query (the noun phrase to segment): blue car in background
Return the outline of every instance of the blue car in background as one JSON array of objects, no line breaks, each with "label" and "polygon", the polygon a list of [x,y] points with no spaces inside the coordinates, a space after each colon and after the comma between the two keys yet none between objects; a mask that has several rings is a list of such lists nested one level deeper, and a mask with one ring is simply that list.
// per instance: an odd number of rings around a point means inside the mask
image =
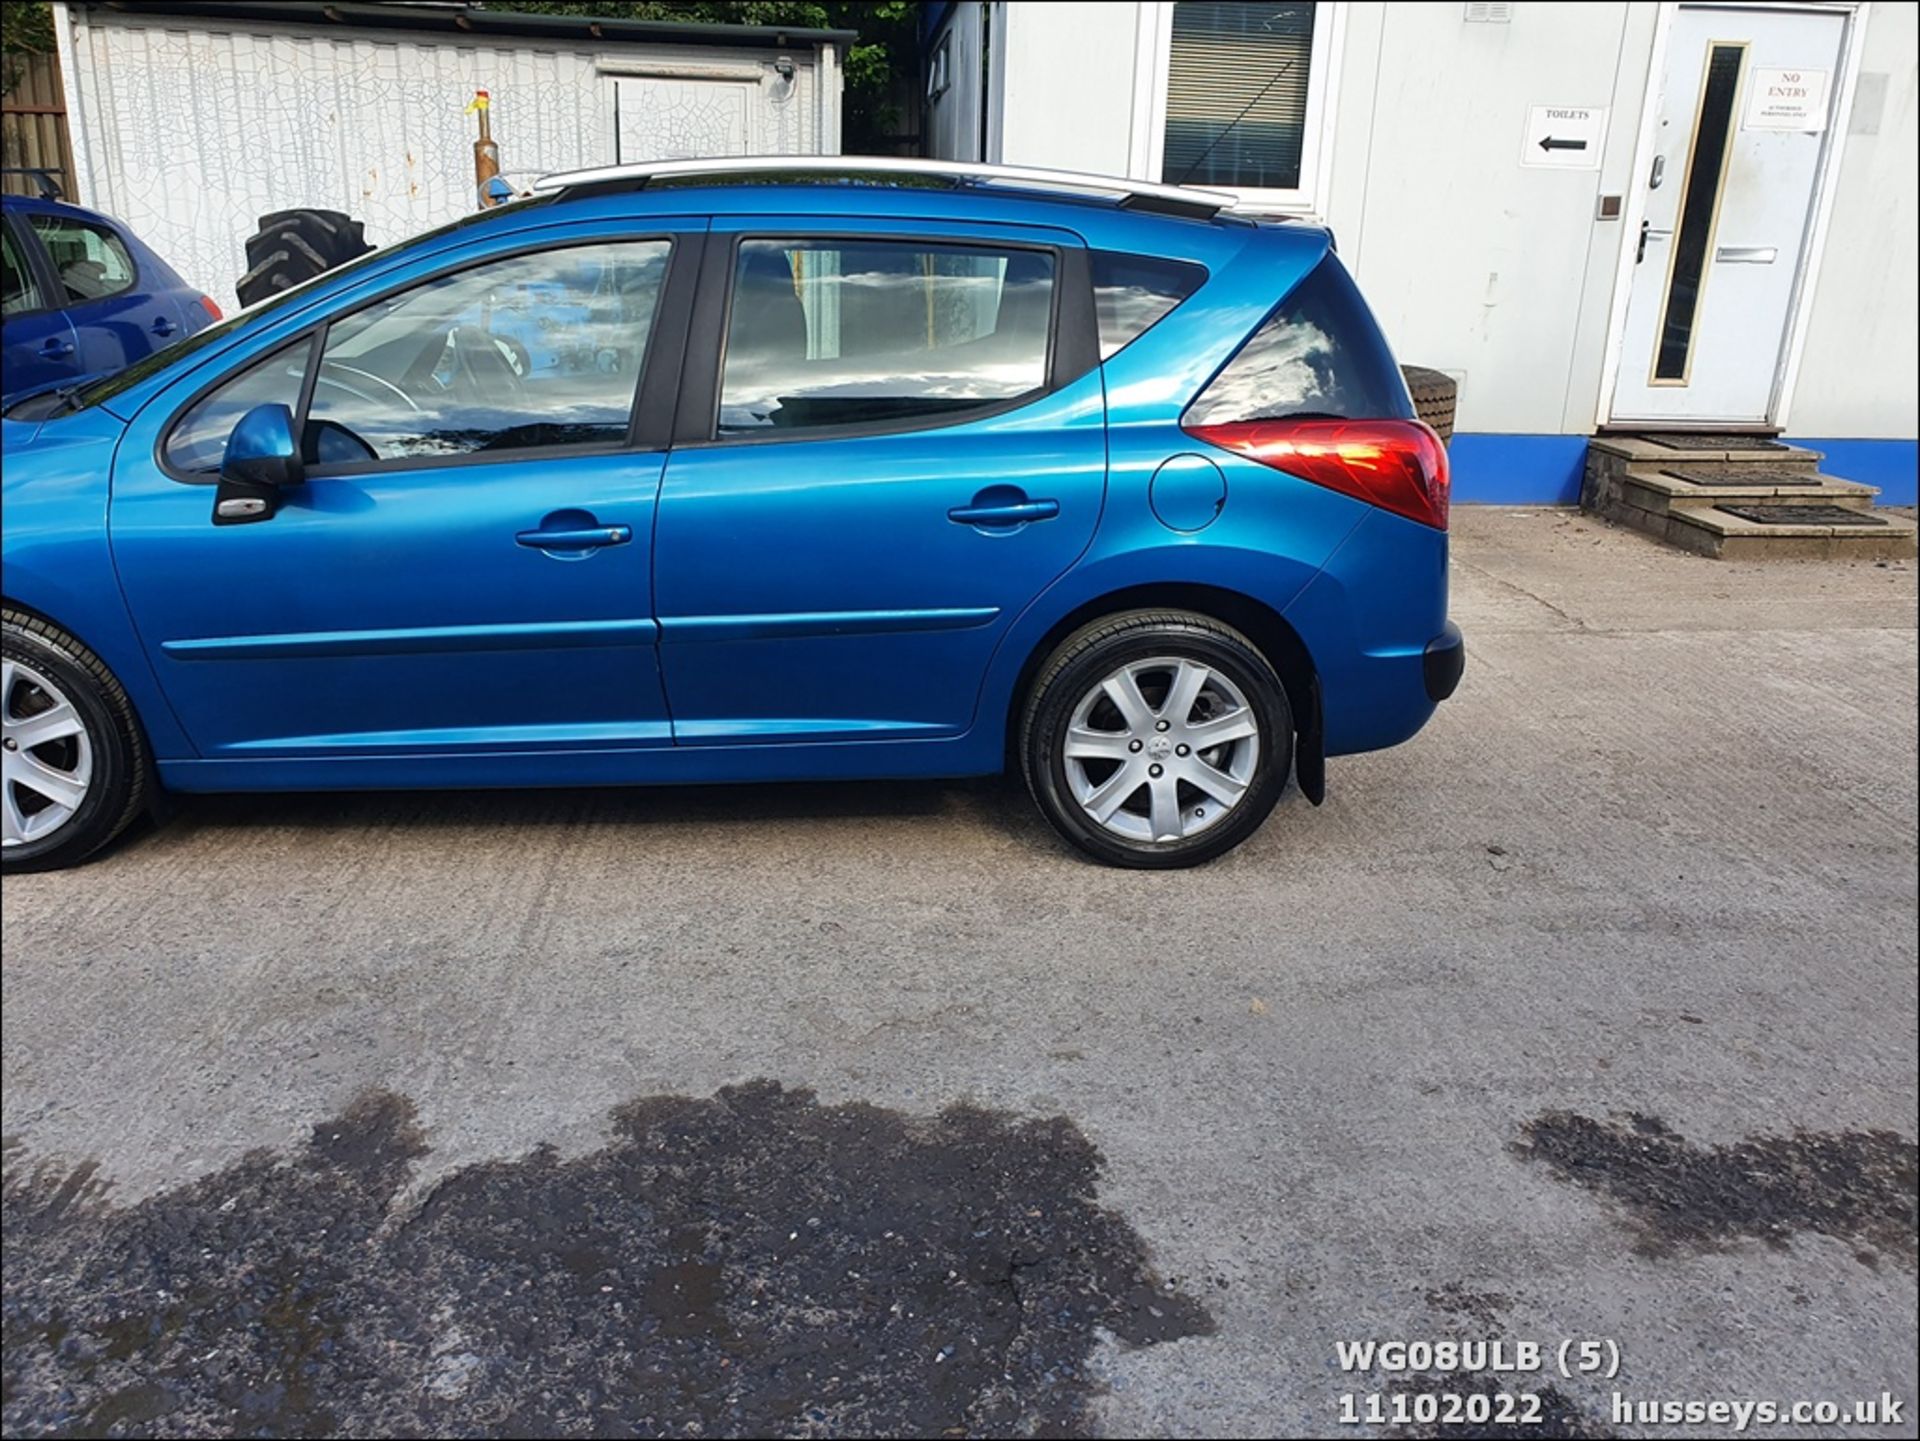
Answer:
[{"label": "blue car in background", "polygon": [[111,374],[220,319],[216,302],[194,288],[124,226],[109,217],[50,198],[6,194],[0,204],[0,406],[36,391]]},{"label": "blue car in background", "polygon": [[104,380],[18,401],[4,417],[4,832],[7,871],[64,866],[102,848],[161,792],[889,779],[1021,772],[1043,816],[1076,848],[1112,865],[1169,869],[1217,857],[1257,830],[1291,779],[1318,804],[1328,757],[1395,745],[1417,733],[1461,678],[1464,646],[1447,613],[1448,462],[1324,229],[1238,215],[1220,194],[1098,177],[864,157],[674,163],[550,176],[533,196],[349,261]]}]

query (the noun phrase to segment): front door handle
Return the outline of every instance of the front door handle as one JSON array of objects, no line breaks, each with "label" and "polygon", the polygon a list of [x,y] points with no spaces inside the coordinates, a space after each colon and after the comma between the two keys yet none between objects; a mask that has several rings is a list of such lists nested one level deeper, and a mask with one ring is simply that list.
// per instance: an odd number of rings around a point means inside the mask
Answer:
[{"label": "front door handle", "polygon": [[632,537],[631,527],[624,525],[573,528],[537,529],[522,531],[515,536],[518,545],[543,550],[579,550],[626,544]]},{"label": "front door handle", "polygon": [[1058,500],[1043,499],[984,503],[951,508],[948,512],[949,519],[955,523],[991,527],[1009,527],[1052,518],[1059,514]]}]

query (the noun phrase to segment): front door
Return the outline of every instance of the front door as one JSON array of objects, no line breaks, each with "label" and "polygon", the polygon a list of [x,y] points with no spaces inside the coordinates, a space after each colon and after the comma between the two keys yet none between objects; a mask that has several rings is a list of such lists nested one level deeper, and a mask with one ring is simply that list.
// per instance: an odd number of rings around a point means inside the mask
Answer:
[{"label": "front door", "polygon": [[[653,510],[664,462],[664,429],[650,446],[634,401],[643,376],[664,365],[669,412],[681,334],[653,320],[679,288],[698,235],[662,233],[654,221],[647,234],[597,236],[573,226],[564,242],[483,258],[371,301],[251,358],[180,409],[205,376],[187,378],[142,411],[116,459],[110,527],[115,563],[165,694],[203,759],[227,760],[611,750],[671,745],[649,597]],[[212,480],[235,419],[262,403],[288,404],[303,431],[307,476],[269,519],[214,526]]]},{"label": "front door", "polygon": [[1775,410],[1775,390],[1839,86],[1846,18],[1837,12],[1715,7],[1682,7],[1672,23],[1659,95],[1654,148],[1640,179],[1648,187],[1610,419],[1614,422],[1767,423]]},{"label": "front door", "polygon": [[658,512],[654,594],[676,741],[684,746],[951,736],[967,730],[992,652],[1020,611],[1087,548],[1099,517],[1105,486],[1104,408],[1084,250],[1075,236],[1046,230],[910,226],[865,219],[832,226],[767,218],[714,224],[701,300],[727,300],[711,327],[725,336],[724,359],[689,370]]}]

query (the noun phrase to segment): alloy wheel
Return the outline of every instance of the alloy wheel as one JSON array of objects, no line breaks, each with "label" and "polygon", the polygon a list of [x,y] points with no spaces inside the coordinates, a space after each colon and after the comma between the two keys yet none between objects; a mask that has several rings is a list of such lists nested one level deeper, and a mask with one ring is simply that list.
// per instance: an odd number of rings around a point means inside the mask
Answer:
[{"label": "alloy wheel", "polygon": [[1260,756],[1260,729],[1256,714],[1239,686],[1221,670],[1190,658],[1167,656],[1129,662],[1112,671],[1082,697],[1070,717],[1062,753],[1070,791],[1088,817],[1103,829],[1134,842],[1164,843],[1188,839],[1216,825],[1239,804],[1254,779]]},{"label": "alloy wheel", "polygon": [[70,699],[46,675],[26,664],[8,658],[0,669],[0,844],[9,847],[41,841],[71,820],[85,801],[94,776],[93,751],[83,719]]}]

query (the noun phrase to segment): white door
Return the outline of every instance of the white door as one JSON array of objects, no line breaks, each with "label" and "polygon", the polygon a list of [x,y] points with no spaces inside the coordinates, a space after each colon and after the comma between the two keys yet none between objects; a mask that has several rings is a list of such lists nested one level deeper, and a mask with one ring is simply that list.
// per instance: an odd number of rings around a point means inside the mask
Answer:
[{"label": "white door", "polygon": [[1768,421],[1837,91],[1846,18],[1838,12],[1713,7],[1681,8],[1672,22],[1657,109],[1655,148],[1639,180],[1648,190],[1610,415],[1613,421],[1764,423]]},{"label": "white door", "polygon": [[630,163],[751,154],[752,109],[759,86],[752,80],[644,76],[618,78],[614,83],[616,163]]}]

